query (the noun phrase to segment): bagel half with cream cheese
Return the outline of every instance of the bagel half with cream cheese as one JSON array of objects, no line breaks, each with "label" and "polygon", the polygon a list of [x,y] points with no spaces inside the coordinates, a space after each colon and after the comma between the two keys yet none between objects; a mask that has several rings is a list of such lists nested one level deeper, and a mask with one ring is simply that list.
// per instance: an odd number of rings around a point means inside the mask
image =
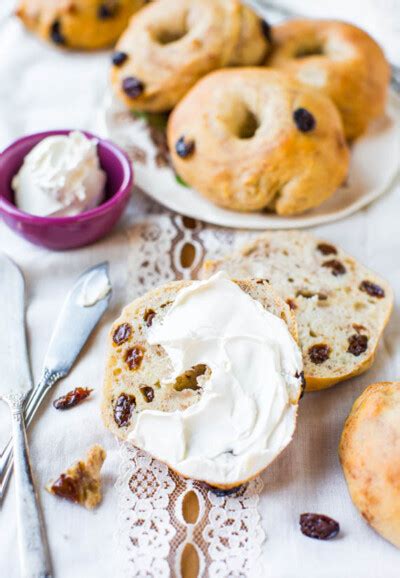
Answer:
[{"label": "bagel half with cream cheese", "polygon": [[217,205],[236,211],[257,211],[268,208],[281,215],[294,215],[319,205],[333,194],[346,178],[349,166],[349,152],[344,136],[341,119],[332,101],[320,93],[296,82],[287,75],[273,70],[249,67],[215,71],[199,81],[179,103],[169,117],[167,132],[172,161],[177,172],[184,181]]},{"label": "bagel half with cream cheese", "polygon": [[295,319],[289,307],[276,295],[267,282],[254,280],[232,282],[222,273],[209,280],[200,282],[181,281],[168,284],[152,291],[128,305],[111,328],[104,385],[103,415],[106,426],[116,435],[147,451],[183,476],[204,481],[215,487],[227,489],[240,485],[263,470],[289,443],[295,428],[298,401],[303,387],[302,360],[296,341],[297,332]]},{"label": "bagel half with cream cheese", "polygon": [[273,27],[273,51],[266,65],[288,73],[306,85],[320,91],[331,98],[336,105],[342,117],[346,137],[350,140],[357,138],[366,130],[370,122],[384,114],[390,75],[389,65],[381,48],[367,33],[353,25],[343,22],[327,20],[295,19]]},{"label": "bagel half with cream cheese", "polygon": [[244,66],[261,64],[265,58],[269,48],[269,26],[247,7],[235,0],[156,0],[144,8],[132,18],[128,27],[118,42],[113,58],[111,77],[112,85],[115,93],[130,109],[152,112],[168,111],[174,107],[198,79],[215,69],[226,66]]}]

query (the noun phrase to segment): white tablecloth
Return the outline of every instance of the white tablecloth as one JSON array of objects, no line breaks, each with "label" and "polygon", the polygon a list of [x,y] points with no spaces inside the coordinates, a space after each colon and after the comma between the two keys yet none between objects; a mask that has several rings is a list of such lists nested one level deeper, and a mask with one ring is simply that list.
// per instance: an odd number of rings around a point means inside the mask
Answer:
[{"label": "white tablecloth", "polygon": [[[124,302],[126,266],[129,248],[126,233],[134,224],[135,198],[118,226],[108,238],[91,247],[65,253],[54,253],[32,246],[15,235],[0,222],[0,248],[11,256],[23,269],[27,284],[29,341],[34,377],[38,379],[46,347],[56,318],[67,289],[85,268],[105,259],[110,260],[114,292],[112,306],[71,373],[50,397],[49,401],[76,386],[86,386],[95,388],[93,398],[69,412],[56,412],[48,402],[30,432],[32,458],[45,515],[56,578],[106,578],[120,575],[114,535],[117,514],[116,493],[113,488],[118,468],[118,445],[102,425],[99,413],[106,331]],[[400,552],[369,529],[354,509],[348,496],[337,458],[337,445],[344,419],[357,395],[372,381],[400,379],[400,315],[396,307],[373,367],[367,374],[324,392],[306,395],[301,408],[298,432],[291,446],[264,475],[265,488],[259,503],[266,535],[263,558],[270,578],[314,577],[345,578],[396,578],[400,571]],[[24,31],[17,20],[6,15],[11,2],[3,0],[0,10],[0,149],[24,133],[53,128],[83,128],[96,131],[97,119],[107,81],[109,54],[64,54],[38,41]],[[372,206],[341,222],[318,228],[315,232],[337,243],[387,278],[394,286],[397,303],[400,298],[400,225],[400,190],[398,186]],[[89,512],[51,496],[43,490],[45,484],[76,459],[81,457],[92,443],[102,443],[109,453],[104,466],[104,501],[97,511]],[[9,578],[19,577],[13,491],[12,485],[0,512],[0,577]],[[326,543],[310,540],[300,534],[297,525],[298,515],[306,510],[329,514],[341,522],[342,532],[339,539]],[[0,441],[6,440],[8,420],[5,405],[0,405]]]}]

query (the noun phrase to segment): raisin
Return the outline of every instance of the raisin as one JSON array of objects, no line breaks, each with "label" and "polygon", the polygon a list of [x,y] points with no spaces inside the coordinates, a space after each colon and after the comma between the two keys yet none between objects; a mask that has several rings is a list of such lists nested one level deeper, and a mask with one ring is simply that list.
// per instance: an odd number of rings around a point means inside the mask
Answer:
[{"label": "raisin", "polygon": [[322,264],[323,267],[330,268],[333,276],[337,276],[344,275],[347,271],[344,265],[339,261],[335,259],[330,259],[332,260],[327,261]]},{"label": "raisin", "polygon": [[115,51],[112,55],[112,61],[113,65],[118,66],[120,66],[125,63],[128,58],[128,54],[124,52],[120,51]]},{"label": "raisin", "polygon": [[139,369],[143,359],[144,355],[144,351],[142,347],[136,345],[132,348],[128,349],[125,354],[125,361],[128,366],[130,370],[135,370]]},{"label": "raisin", "polygon": [[261,29],[264,36],[266,40],[270,43],[272,43],[272,28],[270,24],[265,20],[262,19],[260,23],[261,23]]},{"label": "raisin", "polygon": [[57,399],[53,403],[54,408],[60,410],[70,409],[78,404],[89,396],[93,390],[88,388],[78,387]]},{"label": "raisin", "polygon": [[316,126],[316,122],[314,117],[309,111],[304,108],[299,108],[294,111],[293,116],[294,121],[298,129],[302,132],[309,132],[313,130]]},{"label": "raisin", "polygon": [[50,28],[50,37],[52,41],[56,44],[60,45],[64,45],[66,44],[66,40],[61,30],[61,24],[59,20],[55,20],[52,24]]},{"label": "raisin", "polygon": [[352,354],[355,356],[359,356],[367,350],[368,346],[368,338],[366,335],[354,334],[348,338],[349,345],[347,352]]},{"label": "raisin", "polygon": [[190,156],[194,153],[195,148],[195,144],[193,140],[185,140],[185,136],[181,136],[177,141],[175,145],[175,149],[177,154],[182,158],[186,158]]},{"label": "raisin", "polygon": [[126,95],[133,99],[138,98],[144,91],[144,83],[136,77],[130,76],[132,77],[127,77],[123,80],[122,84],[122,88]]},{"label": "raisin", "polygon": [[330,352],[330,347],[325,344],[315,344],[309,348],[308,353],[310,358],[313,363],[319,365],[325,362],[329,358]]},{"label": "raisin", "polygon": [[384,290],[378,285],[370,281],[366,280],[365,280],[360,283],[359,289],[364,292],[373,297],[380,298],[384,298],[385,294]]},{"label": "raisin", "polygon": [[296,372],[295,376],[297,379],[301,379],[301,393],[299,398],[300,400],[303,396],[306,388],[306,381],[304,373],[304,371],[300,372]]},{"label": "raisin", "polygon": [[127,323],[123,323],[116,328],[113,334],[113,342],[117,345],[119,345],[123,343],[127,340],[128,340],[132,333],[132,327]]},{"label": "raisin", "polygon": [[155,311],[151,309],[149,309],[145,311],[144,316],[144,320],[148,328],[149,327],[152,325],[153,320],[156,315]]},{"label": "raisin", "polygon": [[297,308],[297,306],[293,299],[288,298],[286,301],[286,302],[291,310],[296,310]]},{"label": "raisin", "polygon": [[204,483],[204,486],[209,490],[215,495],[219,497],[229,496],[238,492],[246,485],[244,484],[240,485],[232,488],[226,489],[217,488],[217,487]]},{"label": "raisin", "polygon": [[104,20],[115,17],[117,13],[118,7],[116,3],[104,2],[99,5],[97,12],[97,18],[101,20]]},{"label": "raisin", "polygon": [[325,540],[334,538],[338,533],[340,529],[339,523],[330,517],[321,514],[305,513],[300,515],[300,529],[303,534],[308,537],[320,540]]},{"label": "raisin", "polygon": [[154,391],[152,387],[148,386],[144,386],[140,388],[140,390],[143,395],[145,399],[148,403],[152,402],[154,399]]},{"label": "raisin", "polygon": [[114,405],[114,419],[118,427],[123,427],[129,425],[133,410],[136,405],[136,400],[134,396],[126,394],[121,394],[116,401]]},{"label": "raisin", "polygon": [[58,496],[69,500],[75,503],[79,503],[79,494],[78,481],[69,476],[65,474],[61,474],[59,478],[52,484],[50,489],[52,493]]},{"label": "raisin", "polygon": [[318,251],[324,255],[337,254],[337,250],[334,246],[327,243],[319,243],[317,246]]}]

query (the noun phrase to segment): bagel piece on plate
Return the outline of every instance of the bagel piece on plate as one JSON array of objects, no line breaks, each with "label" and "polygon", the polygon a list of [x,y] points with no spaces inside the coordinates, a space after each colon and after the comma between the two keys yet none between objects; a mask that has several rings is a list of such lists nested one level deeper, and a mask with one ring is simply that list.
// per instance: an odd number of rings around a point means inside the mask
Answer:
[{"label": "bagel piece on plate", "polygon": [[363,517],[377,532],[394,545],[400,548],[400,388],[400,382],[383,382],[370,385],[355,402],[343,429],[339,449],[339,455],[351,498]]},{"label": "bagel piece on plate", "polygon": [[290,441],[295,429],[298,401],[304,384],[301,354],[296,341],[297,332],[295,318],[287,304],[262,280],[231,281],[225,274],[219,273],[207,281],[182,281],[171,283],[151,291],[127,306],[111,328],[104,385],[103,415],[106,426],[116,435],[145,450],[183,476],[203,481],[223,489],[235,488],[255,476],[272,462]]},{"label": "bagel piece on plate", "polygon": [[119,40],[113,58],[111,77],[112,84],[115,94],[131,109],[150,112],[170,111],[198,79],[213,70],[224,66],[261,64],[265,59],[269,46],[269,26],[237,0],[157,0],[150,4],[133,17],[127,29]]},{"label": "bagel piece on plate", "polygon": [[263,68],[249,68],[217,70],[199,81],[173,110],[168,121],[168,142],[174,167],[183,180],[217,205],[239,211],[258,211],[267,207],[281,215],[294,215],[319,205],[333,194],[346,178],[349,166],[349,151],[344,137],[341,120],[336,108],[327,97],[298,83],[285,74]]},{"label": "bagel piece on plate", "polygon": [[303,19],[289,21],[273,27],[273,51],[266,65],[291,74],[298,80],[309,86],[319,90],[331,98],[339,109],[342,118],[347,139],[352,140],[364,133],[369,123],[384,113],[390,76],[389,65],[381,48],[367,33],[353,25],[338,21]]},{"label": "bagel piece on plate", "polygon": [[17,9],[16,13],[26,27],[44,39],[62,48],[89,50],[105,48],[113,45],[126,27],[131,16],[145,4],[145,0],[20,0]]},{"label": "bagel piece on plate", "polygon": [[220,260],[205,262],[202,275],[206,277],[224,269],[232,278],[243,278],[254,277],[268,279],[275,289],[291,307],[297,318],[300,344],[302,350],[307,391],[324,389],[367,370],[373,363],[378,343],[393,307],[393,294],[389,284],[330,242],[322,240],[307,232],[297,231],[279,231],[265,233],[238,251]]}]

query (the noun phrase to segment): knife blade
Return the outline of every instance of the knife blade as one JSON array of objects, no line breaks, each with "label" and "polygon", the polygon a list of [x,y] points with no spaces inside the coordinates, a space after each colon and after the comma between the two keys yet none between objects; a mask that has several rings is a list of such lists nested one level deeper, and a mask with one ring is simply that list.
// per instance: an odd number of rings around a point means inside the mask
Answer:
[{"label": "knife blade", "polygon": [[24,281],[21,271],[7,256],[1,254],[0,259],[0,316],[2,328],[0,332],[0,366],[1,370],[0,391],[0,397],[7,401],[16,395],[25,397],[32,387],[32,382],[25,330],[25,294]]}]

